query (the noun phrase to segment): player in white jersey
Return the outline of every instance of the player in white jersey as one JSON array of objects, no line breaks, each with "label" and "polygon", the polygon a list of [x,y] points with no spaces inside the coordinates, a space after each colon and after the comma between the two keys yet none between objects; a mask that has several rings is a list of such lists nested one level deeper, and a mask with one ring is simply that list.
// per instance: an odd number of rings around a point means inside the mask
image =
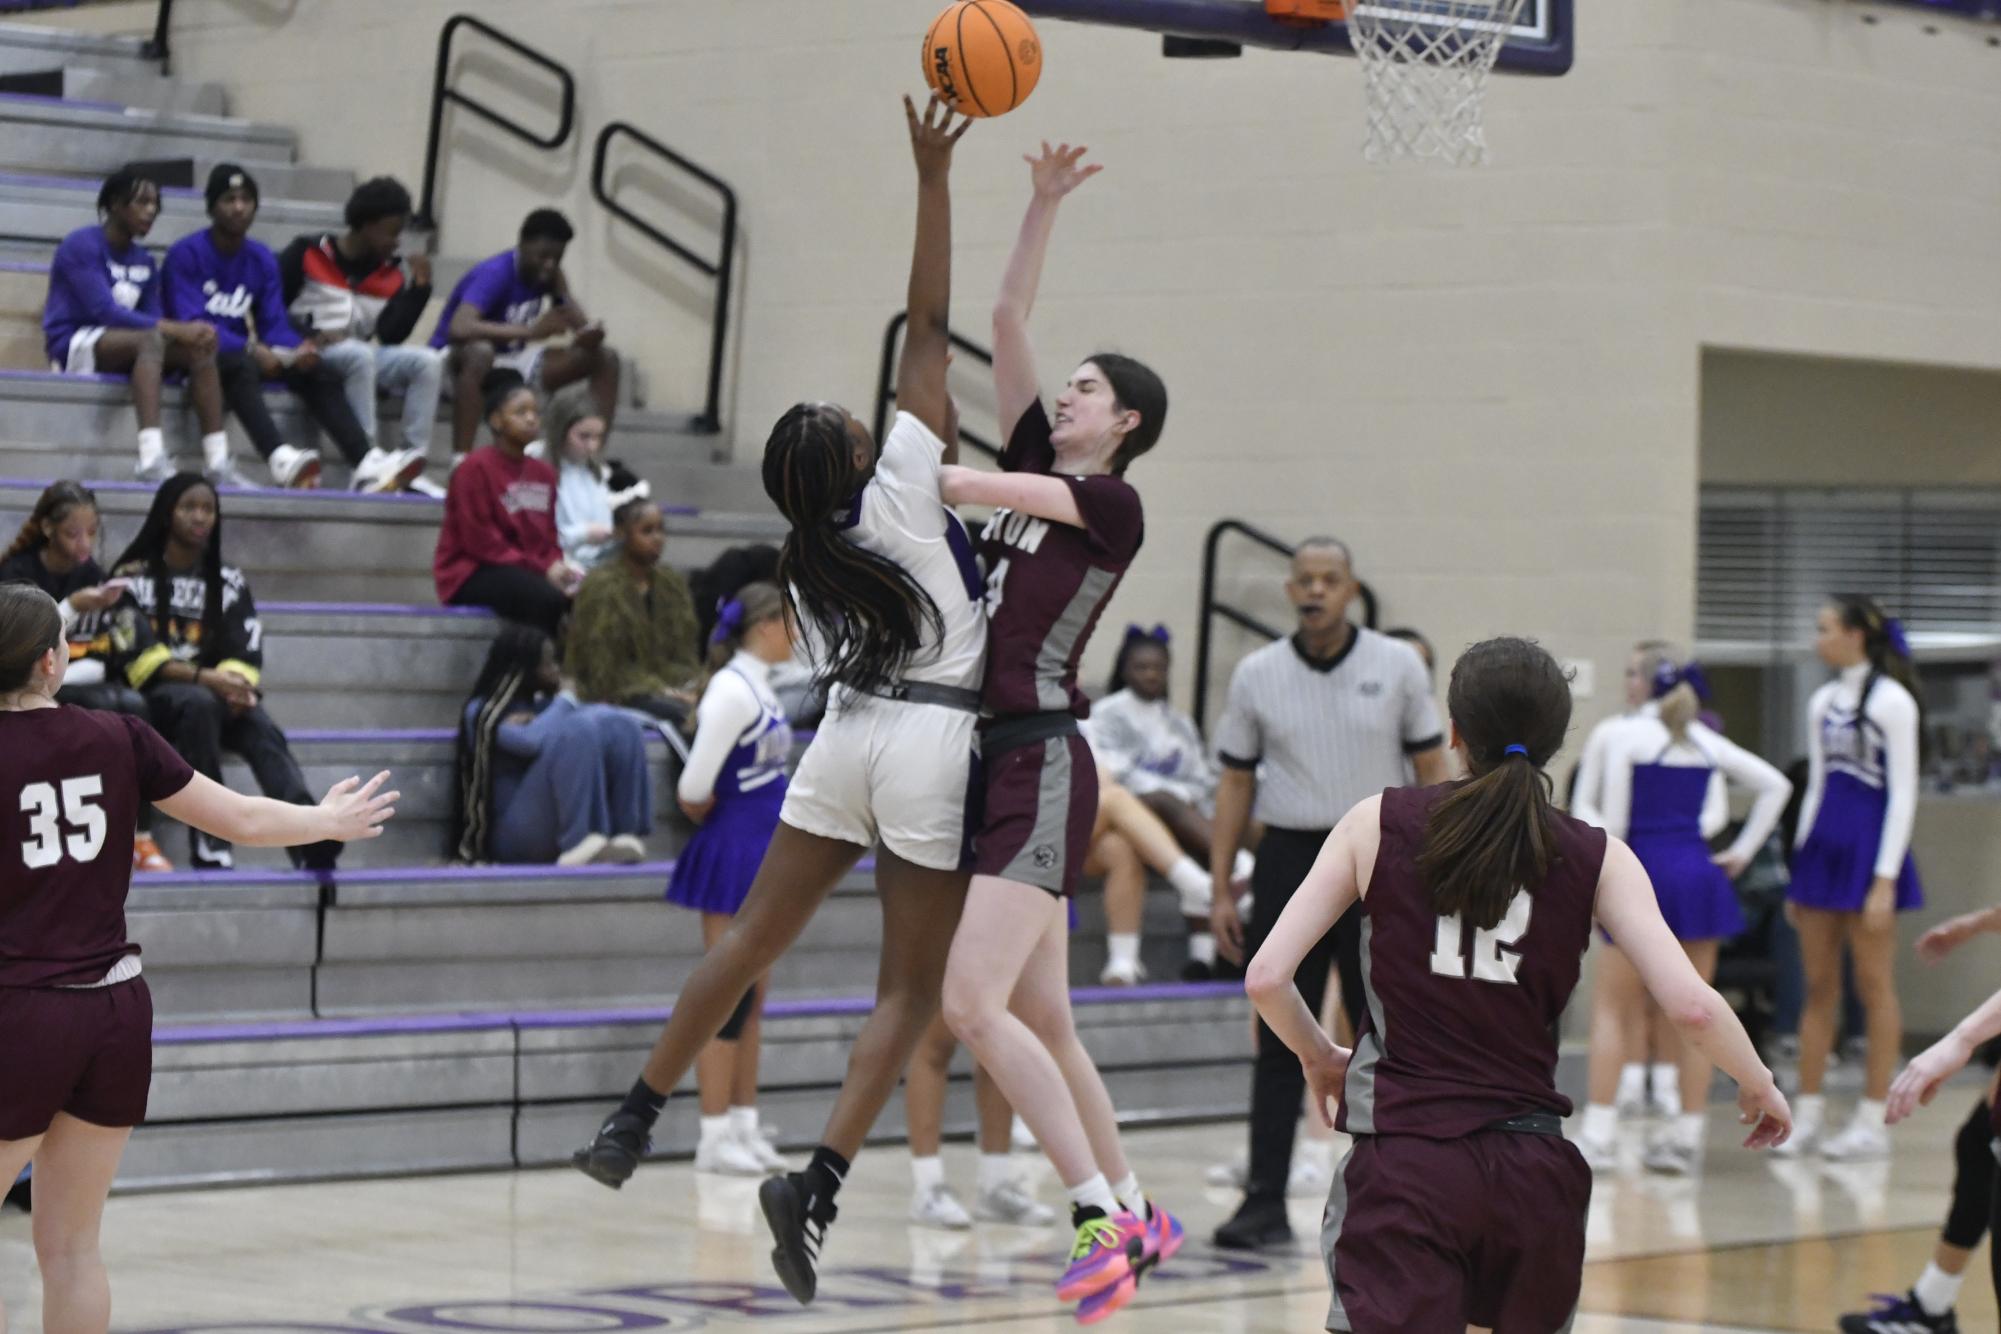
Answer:
[{"label": "player in white jersey", "polygon": [[899,382],[900,412],[880,451],[852,415],[830,403],[802,403],[783,414],[765,445],[765,488],[791,525],[778,569],[831,698],[828,713],[791,783],[776,832],[735,922],[692,973],[638,1083],[572,1161],[591,1177],[616,1188],[636,1169],[663,1103],[754,981],[767,972],[862,855],[875,845],[884,939],[876,1005],[855,1044],[840,1096],[808,1170],[768,1181],[760,1198],[779,1243],[773,1261],[795,1299],[812,1299],[816,1253],[835,1212],[834,1194],[938,1008],[944,966],[966,893],[965,840],[985,642],[984,589],[966,532],[939,497],[939,467],[953,458],[956,424],[946,385],[950,259],[949,171],[953,146],[966,129],[934,102],[922,118],[905,100],[918,176],[918,223]]}]

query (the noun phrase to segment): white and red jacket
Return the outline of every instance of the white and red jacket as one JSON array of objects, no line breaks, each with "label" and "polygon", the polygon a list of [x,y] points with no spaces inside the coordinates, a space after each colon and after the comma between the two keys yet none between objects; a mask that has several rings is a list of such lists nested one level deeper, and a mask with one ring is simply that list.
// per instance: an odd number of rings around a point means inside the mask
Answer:
[{"label": "white and red jacket", "polygon": [[280,256],[281,279],[289,317],[298,331],[377,340],[386,345],[402,344],[414,329],[431,295],[431,286],[410,284],[400,260],[393,258],[378,265],[348,259],[338,249],[336,233],[297,237]]}]

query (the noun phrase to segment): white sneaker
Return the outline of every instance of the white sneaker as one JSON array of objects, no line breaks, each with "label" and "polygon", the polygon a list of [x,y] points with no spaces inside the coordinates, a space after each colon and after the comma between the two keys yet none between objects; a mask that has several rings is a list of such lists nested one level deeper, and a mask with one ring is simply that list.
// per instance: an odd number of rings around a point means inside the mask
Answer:
[{"label": "white sneaker", "polygon": [[406,488],[408,492],[436,499],[444,499],[447,494],[447,488],[432,481],[421,472],[407,480]]},{"label": "white sneaker", "polygon": [[693,1164],[697,1172],[743,1177],[763,1177],[769,1174],[761,1161],[736,1137],[725,1134],[700,1142]]},{"label": "white sneaker", "polygon": [[1649,1114],[1660,1119],[1671,1121],[1682,1114],[1683,1108],[1678,1089],[1672,1090],[1654,1090],[1651,1095]]},{"label": "white sneaker", "polygon": [[565,867],[576,867],[593,863],[607,847],[609,841],[604,835],[593,832],[585,835],[577,844],[561,853],[557,859],[557,865]]},{"label": "white sneaker", "polygon": [[1099,979],[1101,985],[1125,987],[1134,986],[1146,978],[1147,972],[1143,964],[1135,960],[1129,962],[1109,961],[1101,972]]},{"label": "white sneaker", "polygon": [[1835,1162],[1857,1162],[1881,1160],[1889,1157],[1891,1147],[1886,1128],[1855,1122],[1851,1122],[1842,1132],[1821,1142],[1819,1152],[1824,1159]]},{"label": "white sneaker", "polygon": [[322,464],[319,452],[313,449],[305,449],[288,445],[281,445],[272,452],[267,462],[273,478],[278,486],[293,489],[306,489],[315,484],[320,476]]},{"label": "white sneaker", "polygon": [[1824,1136],[1821,1126],[1796,1124],[1793,1134],[1784,1142],[1766,1151],[1775,1158],[1787,1160],[1800,1158],[1810,1152],[1817,1152]]},{"label": "white sneaker", "polygon": [[1581,1135],[1574,1141],[1590,1170],[1595,1173],[1615,1170],[1619,1165],[1618,1145],[1615,1140],[1600,1140]]},{"label": "white sneaker", "polygon": [[1054,1209],[1034,1199],[1018,1181],[1009,1180],[987,1191],[980,1192],[976,1199],[974,1214],[980,1221],[1026,1227],[1041,1227],[1052,1223],[1057,1215]]},{"label": "white sneaker", "polygon": [[1024,1119],[1017,1114],[1011,1124],[1010,1140],[1013,1150],[1024,1152],[1039,1151],[1039,1145]]},{"label": "white sneaker", "polygon": [[1693,1174],[1700,1160],[1699,1146],[1687,1142],[1672,1134],[1665,1134],[1655,1138],[1648,1144],[1642,1157],[1642,1165],[1647,1171],[1663,1175],[1683,1177]]},{"label": "white sneaker", "polygon": [[635,835],[622,834],[613,836],[595,860],[601,863],[629,865],[643,862],[646,858],[646,850],[642,841]]},{"label": "white sneaker", "polygon": [[1208,1184],[1214,1186],[1244,1189],[1248,1178],[1248,1164],[1246,1159],[1240,1158],[1231,1162],[1214,1164],[1205,1172],[1205,1179]]},{"label": "white sneaker", "polygon": [[134,475],[137,481],[157,484],[165,482],[175,475],[177,469],[171,458],[163,453],[148,463],[135,464]]},{"label": "white sneaker", "polygon": [[973,1219],[948,1185],[941,1183],[926,1192],[919,1192],[913,1196],[910,1212],[911,1221],[922,1226],[957,1231],[971,1228]]},{"label": "white sneaker", "polygon": [[205,468],[204,475],[210,483],[218,488],[251,489],[259,485],[242,472],[232,458],[224,458],[220,463]]},{"label": "white sneaker", "polygon": [[1298,1198],[1326,1197],[1331,1185],[1330,1174],[1316,1163],[1295,1159],[1289,1174],[1287,1192],[1288,1196]]},{"label": "white sneaker", "polygon": [[404,489],[412,479],[422,473],[425,463],[424,454],[412,449],[394,451],[372,448],[354,468],[351,486],[354,491],[374,494],[391,493]]},{"label": "white sneaker", "polygon": [[767,1174],[776,1175],[791,1171],[791,1165],[759,1127],[759,1129],[738,1133],[738,1142],[756,1159]]}]

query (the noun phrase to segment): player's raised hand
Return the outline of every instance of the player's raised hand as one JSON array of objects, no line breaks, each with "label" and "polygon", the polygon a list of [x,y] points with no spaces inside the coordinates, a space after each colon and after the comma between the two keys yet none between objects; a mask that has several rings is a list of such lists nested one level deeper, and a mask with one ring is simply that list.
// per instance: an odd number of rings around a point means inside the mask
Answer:
[{"label": "player's raised hand", "polygon": [[961,120],[955,126],[953,113],[947,105],[934,95],[929,100],[921,118],[910,96],[906,95],[903,100],[914,155],[920,179],[949,174],[954,146],[972,125],[970,116]]},{"label": "player's raised hand", "polygon": [[1073,147],[1065,142],[1052,149],[1048,141],[1042,141],[1040,156],[1024,155],[1024,160],[1030,165],[1034,191],[1038,196],[1058,201],[1103,168],[1098,164],[1080,165],[1087,148],[1082,145]]},{"label": "player's raised hand", "polygon": [[380,837],[382,825],[395,814],[394,804],[400,797],[400,791],[380,791],[390,776],[389,770],[378,773],[364,785],[358,777],[352,776],[334,784],[320,803],[320,810],[330,821],[326,838],[346,842]]},{"label": "player's raised hand", "polygon": [[1743,1146],[1750,1149],[1768,1149],[1784,1143],[1792,1134],[1793,1118],[1789,1105],[1775,1083],[1768,1078],[1762,1087],[1739,1086],[1738,1102],[1741,1123],[1752,1127]]},{"label": "player's raised hand", "polygon": [[1919,1107],[1930,1104],[1946,1080],[1964,1068],[1973,1055],[1973,1047],[1954,1030],[1913,1059],[1893,1082],[1886,1104],[1886,1121],[1893,1125],[1913,1114]]}]

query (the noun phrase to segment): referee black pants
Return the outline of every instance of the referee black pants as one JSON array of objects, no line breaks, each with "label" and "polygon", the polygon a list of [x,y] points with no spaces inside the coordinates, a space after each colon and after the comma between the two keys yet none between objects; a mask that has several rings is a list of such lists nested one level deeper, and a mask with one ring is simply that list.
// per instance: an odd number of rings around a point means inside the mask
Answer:
[{"label": "referee black pants", "polygon": [[[1306,1080],[1298,1058],[1260,1018],[1257,1027],[1251,1106],[1247,1194],[1251,1202],[1284,1202]],[[1247,950],[1254,953],[1269,934],[1319,854],[1330,830],[1293,830],[1270,827],[1259,847],[1251,885],[1253,911],[1246,938]],[[1352,1024],[1358,1022],[1364,1003],[1359,957],[1360,909],[1353,907],[1303,959],[1295,975],[1295,985],[1311,1011],[1318,1016],[1325,998],[1330,969],[1338,969],[1343,1005]]]}]

